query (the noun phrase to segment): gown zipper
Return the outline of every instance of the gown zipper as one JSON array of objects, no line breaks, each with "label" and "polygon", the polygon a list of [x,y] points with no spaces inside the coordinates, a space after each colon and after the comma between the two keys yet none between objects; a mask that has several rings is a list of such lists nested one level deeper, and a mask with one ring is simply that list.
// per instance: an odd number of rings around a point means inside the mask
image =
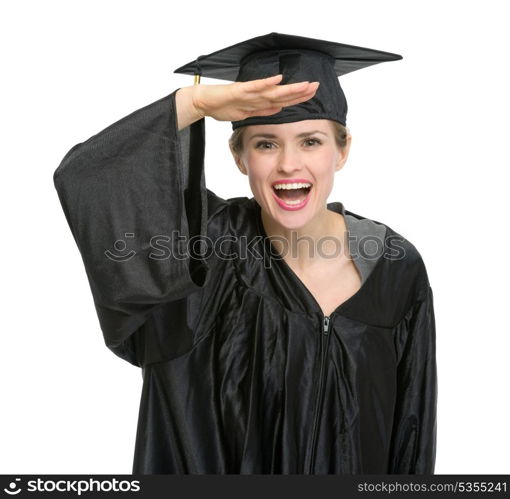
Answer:
[{"label": "gown zipper", "polygon": [[331,319],[330,316],[323,316],[322,324],[322,328],[320,336],[320,344],[321,356],[319,373],[318,392],[316,400],[312,430],[312,434],[310,448],[310,459],[309,463],[308,474],[312,474],[315,466],[316,450],[316,445],[318,429],[318,425],[323,395],[323,382],[326,354],[328,347],[330,334],[329,333]]}]

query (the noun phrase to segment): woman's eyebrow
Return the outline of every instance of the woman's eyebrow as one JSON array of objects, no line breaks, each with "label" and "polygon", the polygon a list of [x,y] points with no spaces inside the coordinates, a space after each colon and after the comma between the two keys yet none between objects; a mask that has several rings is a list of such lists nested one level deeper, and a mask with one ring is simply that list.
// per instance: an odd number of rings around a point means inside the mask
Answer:
[{"label": "woman's eyebrow", "polygon": [[[269,133],[257,133],[259,134],[255,134],[248,139],[251,140],[255,138],[262,138],[273,139],[278,137],[277,135]],[[316,133],[327,135],[326,133],[319,130],[315,130],[311,131],[303,132],[297,135],[296,138],[301,138],[303,137],[312,135]]]}]

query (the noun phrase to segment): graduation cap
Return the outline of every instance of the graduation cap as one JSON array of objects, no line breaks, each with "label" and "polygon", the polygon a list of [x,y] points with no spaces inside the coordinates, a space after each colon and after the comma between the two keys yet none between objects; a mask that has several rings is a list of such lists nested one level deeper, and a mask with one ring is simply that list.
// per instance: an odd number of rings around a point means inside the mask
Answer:
[{"label": "graduation cap", "polygon": [[339,82],[338,77],[353,71],[382,62],[400,60],[402,55],[340,43],[272,32],[268,34],[250,39],[206,55],[199,56],[195,61],[176,69],[175,73],[195,75],[195,83],[199,82],[201,76],[231,81],[248,81],[270,77],[279,74],[283,75],[280,85],[305,81],[319,81],[320,85],[314,96],[309,100],[292,106],[284,107],[279,113],[267,116],[256,116],[232,122],[233,129],[243,126],[259,124],[278,124],[310,119],[331,119],[346,125],[347,104],[345,96]]}]

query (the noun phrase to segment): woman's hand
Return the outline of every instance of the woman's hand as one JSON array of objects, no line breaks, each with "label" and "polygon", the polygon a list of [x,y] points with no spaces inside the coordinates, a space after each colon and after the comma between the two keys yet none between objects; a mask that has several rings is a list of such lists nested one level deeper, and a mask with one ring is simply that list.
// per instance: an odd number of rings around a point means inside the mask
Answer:
[{"label": "woman's hand", "polygon": [[208,115],[219,121],[238,121],[254,116],[271,115],[280,112],[283,107],[294,105],[310,99],[317,90],[320,82],[302,82],[283,85],[278,85],[282,78],[281,74],[272,77],[244,82],[235,82],[231,84],[217,85],[196,85],[179,89],[176,95],[176,100],[179,130]]}]

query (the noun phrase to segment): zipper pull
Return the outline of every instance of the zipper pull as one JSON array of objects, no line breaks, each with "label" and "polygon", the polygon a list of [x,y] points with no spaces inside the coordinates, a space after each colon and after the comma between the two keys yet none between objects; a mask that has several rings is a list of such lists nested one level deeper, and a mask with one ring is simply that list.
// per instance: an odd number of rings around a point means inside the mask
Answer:
[{"label": "zipper pull", "polygon": [[327,335],[329,331],[330,317],[326,316],[324,316],[323,323],[323,333]]}]

